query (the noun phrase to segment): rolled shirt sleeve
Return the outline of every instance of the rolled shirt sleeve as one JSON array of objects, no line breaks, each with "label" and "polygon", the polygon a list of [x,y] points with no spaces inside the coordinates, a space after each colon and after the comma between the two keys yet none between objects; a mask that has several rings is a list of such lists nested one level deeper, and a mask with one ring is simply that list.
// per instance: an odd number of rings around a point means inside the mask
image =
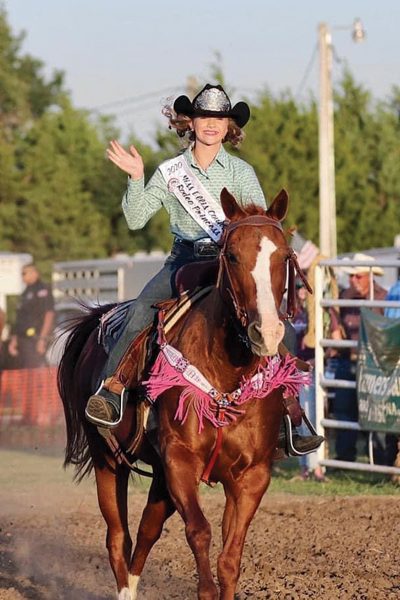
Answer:
[{"label": "rolled shirt sleeve", "polygon": [[144,176],[139,180],[128,179],[127,189],[123,197],[122,204],[123,212],[128,225],[129,229],[134,230],[143,228],[149,220],[163,205],[166,197],[168,193],[161,173],[158,168],[145,187],[144,184]]}]

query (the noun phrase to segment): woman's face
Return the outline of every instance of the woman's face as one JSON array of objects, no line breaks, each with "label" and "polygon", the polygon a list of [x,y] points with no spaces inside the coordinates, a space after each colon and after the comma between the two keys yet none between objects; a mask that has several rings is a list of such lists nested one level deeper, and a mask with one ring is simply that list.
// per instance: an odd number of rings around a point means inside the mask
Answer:
[{"label": "woman's face", "polygon": [[358,273],[350,275],[350,280],[353,287],[358,293],[361,297],[366,298],[368,297],[370,288],[370,276],[368,272],[364,273]]},{"label": "woman's face", "polygon": [[192,118],[192,126],[196,137],[196,141],[198,141],[205,145],[210,146],[222,143],[228,131],[229,118],[225,117],[216,117],[203,116],[199,117]]}]

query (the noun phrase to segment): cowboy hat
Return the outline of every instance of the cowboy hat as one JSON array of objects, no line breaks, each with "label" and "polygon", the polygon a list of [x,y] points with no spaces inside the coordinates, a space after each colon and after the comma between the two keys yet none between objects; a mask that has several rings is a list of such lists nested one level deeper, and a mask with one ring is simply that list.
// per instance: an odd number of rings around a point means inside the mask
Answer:
[{"label": "cowboy hat", "polygon": [[[384,272],[382,268],[378,266],[360,265],[352,267],[342,267],[342,271],[348,274],[352,275],[372,272],[374,274],[378,276],[383,276]],[[361,253],[355,253],[351,260],[354,261],[364,261],[375,262],[375,258],[369,255]],[[349,260],[348,258],[343,260]]]},{"label": "cowboy hat", "polygon": [[230,99],[224,90],[221,85],[216,85],[206,84],[202,90],[198,93],[192,101],[186,96],[182,95],[177,98],[174,103],[174,109],[177,114],[182,114],[191,117],[201,116],[224,117],[229,117],[235,120],[239,127],[243,127],[248,121],[250,117],[250,109],[246,102],[239,102],[232,107]]}]

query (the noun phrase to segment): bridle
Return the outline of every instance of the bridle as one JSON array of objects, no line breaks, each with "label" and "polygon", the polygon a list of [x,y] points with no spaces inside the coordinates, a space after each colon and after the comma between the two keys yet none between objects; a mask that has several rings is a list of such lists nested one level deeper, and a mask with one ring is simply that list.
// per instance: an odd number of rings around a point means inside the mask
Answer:
[{"label": "bridle", "polygon": [[[281,223],[277,220],[266,215],[252,215],[236,221],[227,223],[224,229],[223,235],[220,241],[221,249],[219,256],[219,268],[217,280],[217,287],[222,295],[222,283],[223,275],[225,272],[228,282],[226,289],[231,299],[236,316],[240,324],[245,328],[249,325],[249,318],[246,309],[240,305],[233,283],[229,262],[227,255],[227,245],[230,235],[238,228],[244,226],[264,226],[268,225],[278,229],[283,235],[284,233]],[[305,276],[298,263],[297,257],[293,249],[289,246],[286,258],[288,287],[287,292],[287,312],[279,315],[281,319],[286,320],[294,316],[296,308],[296,287],[295,285],[296,275],[300,278],[307,290],[312,294],[312,290]]]}]

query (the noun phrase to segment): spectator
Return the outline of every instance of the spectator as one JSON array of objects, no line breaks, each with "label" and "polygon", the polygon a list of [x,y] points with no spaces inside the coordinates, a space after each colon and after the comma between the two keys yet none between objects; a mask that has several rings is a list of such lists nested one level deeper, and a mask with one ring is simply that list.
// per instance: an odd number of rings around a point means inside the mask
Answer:
[{"label": "spectator", "polygon": [[[292,320],[292,324],[296,333],[296,348],[294,352],[300,359],[310,363],[311,367],[314,365],[315,349],[307,346],[306,341],[306,334],[308,330],[309,323],[307,305],[307,297],[308,293],[302,281],[296,281],[296,312]],[[304,481],[312,477],[317,481],[324,481],[325,479],[322,469],[318,464],[316,453],[312,453],[299,457],[300,471],[300,476]],[[303,387],[300,393],[299,401],[311,421],[315,423],[316,417],[315,394],[315,384],[313,380],[309,385]],[[309,433],[307,428],[303,425],[300,432],[303,436]]]},{"label": "spectator", "polygon": [[53,329],[54,319],[54,302],[50,286],[41,281],[38,269],[33,263],[23,266],[22,277],[26,287],[21,296],[17,309],[15,324],[12,329],[8,349],[10,356],[14,358],[13,368],[31,368],[43,366],[46,362],[46,352]]},{"label": "spectator", "polygon": [[[382,276],[384,271],[378,266],[361,266],[342,268],[349,274],[350,286],[342,291],[339,296],[342,299],[368,299],[383,300],[386,296],[386,290],[375,282],[373,275]],[[333,339],[345,339],[357,341],[359,336],[360,316],[360,310],[356,307],[341,307],[339,313],[331,310],[331,326]],[[331,409],[335,419],[345,421],[358,421],[358,409],[357,394],[355,389],[337,388],[332,400]],[[341,379],[351,381],[356,381],[356,365],[357,355],[354,349],[340,349],[334,358],[329,359],[329,369],[335,373],[335,379]],[[356,446],[358,432],[351,430],[343,430],[337,429],[336,434],[335,450],[337,460],[350,461],[355,461],[357,453]],[[360,253],[354,255],[353,260],[362,261],[374,261],[373,257]],[[372,308],[375,313],[383,314],[383,308]]]},{"label": "spectator", "polygon": [[[386,300],[400,301],[400,277],[398,280],[389,290],[386,297]],[[389,318],[393,318],[398,319],[400,318],[400,308],[385,307],[384,311],[384,315]]]}]

